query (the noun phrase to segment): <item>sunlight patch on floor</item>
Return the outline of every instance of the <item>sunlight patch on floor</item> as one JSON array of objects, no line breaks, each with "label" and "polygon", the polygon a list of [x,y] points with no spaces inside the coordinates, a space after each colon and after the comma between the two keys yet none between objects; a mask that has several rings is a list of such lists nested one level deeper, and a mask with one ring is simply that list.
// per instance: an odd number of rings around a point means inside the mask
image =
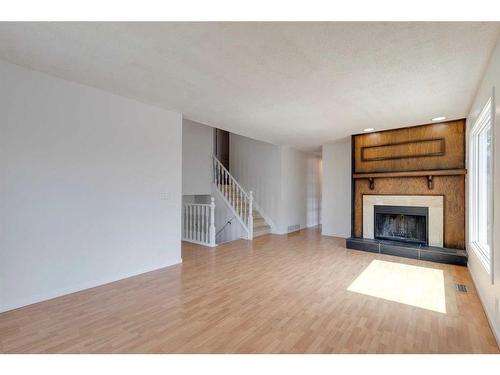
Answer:
[{"label": "sunlight patch on floor", "polygon": [[373,260],[369,265],[352,283],[347,290],[353,292],[380,298],[438,312],[442,313],[446,313],[445,293],[444,282],[444,275],[442,270],[410,265],[378,260]]}]

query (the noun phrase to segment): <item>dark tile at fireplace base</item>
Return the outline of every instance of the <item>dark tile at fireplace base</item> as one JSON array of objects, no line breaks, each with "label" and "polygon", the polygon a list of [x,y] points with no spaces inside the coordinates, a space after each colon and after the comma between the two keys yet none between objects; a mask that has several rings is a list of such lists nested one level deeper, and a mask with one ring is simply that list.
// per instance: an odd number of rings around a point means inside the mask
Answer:
[{"label": "dark tile at fireplace base", "polygon": [[418,243],[414,243],[405,241],[401,241],[381,239],[374,240],[380,242],[381,245],[396,246],[413,249],[418,249],[424,246]]},{"label": "dark tile at fireplace base", "polygon": [[462,250],[425,246],[403,242],[380,240],[357,238],[348,238],[346,241],[346,248],[351,249],[404,257],[429,261],[463,266],[467,266],[467,255],[466,251]]},{"label": "dark tile at fireplace base", "polygon": [[405,244],[405,246],[401,246],[394,244],[395,245],[384,243],[380,243],[380,252],[383,254],[397,256],[410,258],[419,259],[419,251],[418,247],[410,247]]},{"label": "dark tile at fireplace base", "polygon": [[467,266],[467,256],[465,251],[461,250],[449,251],[454,249],[425,248],[420,249],[420,259],[423,260],[432,261],[441,263],[461,265],[462,266]]},{"label": "dark tile at fireplace base", "polygon": [[349,238],[347,239],[346,240],[346,247],[350,249],[352,249],[370,252],[376,253],[380,253],[380,246],[379,241],[375,240],[365,239],[353,238]]}]

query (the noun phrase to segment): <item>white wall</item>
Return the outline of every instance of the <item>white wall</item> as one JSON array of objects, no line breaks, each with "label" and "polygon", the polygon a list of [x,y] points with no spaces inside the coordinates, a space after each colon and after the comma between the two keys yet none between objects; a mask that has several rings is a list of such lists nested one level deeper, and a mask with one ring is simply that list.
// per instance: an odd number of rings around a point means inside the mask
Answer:
[{"label": "white wall", "polygon": [[184,119],[182,130],[182,191],[183,195],[196,195],[211,194],[211,174],[210,176],[213,148],[213,128],[208,126]]},{"label": "white wall", "polygon": [[468,245],[468,249],[469,260],[468,265],[490,323],[493,327],[498,342],[500,343],[500,313],[498,303],[500,296],[500,161],[500,91],[500,41],[499,41],[489,64],[482,82],[474,100],[471,110],[467,119],[467,125],[468,135],[480,112],[490,96],[494,88],[496,92],[496,106],[494,144],[495,161],[494,166],[494,238],[493,242],[494,246],[494,283],[492,284],[491,276],[487,273],[472,249]]},{"label": "white wall", "polygon": [[323,165],[322,209],[322,234],[341,237],[345,238],[350,237],[351,231],[351,142],[350,137],[346,139],[333,143],[323,145],[323,153],[322,151]]},{"label": "white wall", "polygon": [[[0,311],[7,310],[181,262],[180,233],[182,118],[180,114],[163,110],[88,87],[62,80],[6,63],[0,63]],[[160,200],[161,192],[166,192],[167,200]]]},{"label": "white wall", "polygon": [[289,147],[279,146],[237,135],[231,133],[230,158],[230,168],[233,175],[245,189],[253,191],[256,204],[258,209],[272,227],[273,233],[287,233],[289,226],[298,225],[302,228],[319,224],[319,214],[321,207],[321,158]]},{"label": "white wall", "polygon": [[308,228],[314,226],[321,224],[322,194],[322,158],[315,155],[309,155],[307,158],[307,175],[306,179],[307,183],[307,220],[306,224]]},{"label": "white wall", "polygon": [[306,227],[307,217],[307,159],[303,153],[290,147],[281,147],[281,206],[280,233],[288,233],[288,227],[298,225],[302,228]]},{"label": "white wall", "polygon": [[321,178],[320,169],[321,159],[317,156],[294,149],[290,147],[282,147],[281,158],[281,187],[282,211],[280,223],[281,225],[280,232],[284,233],[288,232],[288,226],[300,225],[300,228],[311,227],[320,223],[319,214],[321,210]]}]

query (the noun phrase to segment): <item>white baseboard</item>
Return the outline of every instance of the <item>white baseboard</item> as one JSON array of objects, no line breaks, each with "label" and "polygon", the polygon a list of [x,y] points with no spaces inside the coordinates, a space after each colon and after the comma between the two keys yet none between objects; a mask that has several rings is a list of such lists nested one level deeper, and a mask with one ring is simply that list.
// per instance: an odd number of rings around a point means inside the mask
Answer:
[{"label": "white baseboard", "polygon": [[488,310],[486,306],[487,306],[484,302],[484,298],[481,293],[480,288],[477,287],[477,283],[473,271],[472,273],[472,268],[468,266],[468,270],[474,285],[475,289],[477,292],[480,301],[484,311],[487,318],[488,323],[492,331],[496,341],[499,348],[500,350],[500,332],[497,332],[489,311]]},{"label": "white baseboard", "polygon": [[149,272],[157,270],[177,264],[182,263],[182,258],[178,258],[169,261],[159,267],[150,268],[150,267],[119,275],[116,275],[98,280],[94,280],[87,282],[63,288],[50,292],[29,297],[29,298],[20,299],[6,304],[0,304],[0,313],[12,310],[59,297],[84,290],[100,286]]},{"label": "white baseboard", "polygon": [[344,233],[340,233],[326,232],[322,231],[321,235],[325,236],[334,237],[345,239],[349,238],[351,236]]},{"label": "white baseboard", "polygon": [[303,228],[310,228],[317,227],[321,227],[321,223],[315,223],[317,224],[312,224],[308,225],[306,224],[307,225]]}]

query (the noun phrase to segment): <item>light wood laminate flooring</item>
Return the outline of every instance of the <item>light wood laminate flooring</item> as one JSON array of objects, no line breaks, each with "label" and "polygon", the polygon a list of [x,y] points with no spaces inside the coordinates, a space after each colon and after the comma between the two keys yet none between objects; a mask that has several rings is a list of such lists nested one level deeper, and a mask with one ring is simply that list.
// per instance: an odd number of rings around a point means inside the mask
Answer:
[{"label": "light wood laminate flooring", "polygon": [[[318,227],[287,235],[266,235],[251,241],[240,240],[221,245],[213,249],[186,243],[181,246],[184,263],[0,314],[0,352],[5,353],[498,353],[498,348],[472,282],[467,268],[349,250],[345,248],[345,241],[337,238],[321,236]],[[470,291],[466,294],[455,291],[455,283],[464,283]]]}]

